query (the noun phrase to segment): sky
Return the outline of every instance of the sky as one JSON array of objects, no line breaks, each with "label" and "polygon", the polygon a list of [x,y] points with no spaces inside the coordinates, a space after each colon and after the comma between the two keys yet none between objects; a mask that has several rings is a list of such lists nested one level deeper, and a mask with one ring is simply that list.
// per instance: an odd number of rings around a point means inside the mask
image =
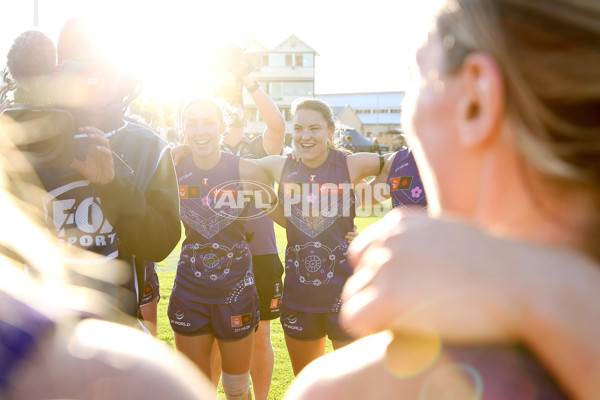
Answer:
[{"label": "sky", "polygon": [[[38,0],[38,28],[56,42],[61,27],[68,18],[77,15],[90,17],[103,27],[107,44],[112,40],[126,45],[126,50],[118,55],[145,77],[147,90],[159,93],[177,94],[207,78],[212,56],[217,45],[227,40],[234,40],[249,35],[268,48],[273,48],[293,34],[317,51],[319,55],[315,62],[315,94],[385,92],[405,90],[408,85],[409,67],[414,63],[414,53],[428,27],[429,18],[440,0],[377,0],[365,1],[313,0],[294,1],[282,0],[159,0]],[[0,0],[4,17],[0,29],[0,65],[5,66],[7,52],[14,38],[24,31],[33,28],[33,0]]]}]

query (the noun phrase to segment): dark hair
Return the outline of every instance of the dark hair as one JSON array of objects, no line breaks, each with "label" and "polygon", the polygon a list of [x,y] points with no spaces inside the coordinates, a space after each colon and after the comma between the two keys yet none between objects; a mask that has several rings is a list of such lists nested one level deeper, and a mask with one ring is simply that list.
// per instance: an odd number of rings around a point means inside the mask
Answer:
[{"label": "dark hair", "polygon": [[319,112],[323,117],[327,123],[327,126],[330,127],[335,126],[335,122],[334,115],[333,111],[330,105],[326,102],[322,100],[313,98],[298,98],[292,103],[291,110],[292,115],[296,115],[298,110],[311,110]]},{"label": "dark hair", "polygon": [[56,49],[52,40],[42,32],[35,30],[28,30],[19,35],[14,41],[7,55],[7,67],[11,75],[16,79],[41,76],[50,74],[56,68]]}]

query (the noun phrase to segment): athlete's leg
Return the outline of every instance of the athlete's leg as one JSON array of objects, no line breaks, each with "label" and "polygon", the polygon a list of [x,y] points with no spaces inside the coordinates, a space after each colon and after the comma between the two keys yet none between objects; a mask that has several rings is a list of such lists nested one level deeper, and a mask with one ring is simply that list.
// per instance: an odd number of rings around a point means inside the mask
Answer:
[{"label": "athlete's leg", "polygon": [[325,354],[325,337],[315,340],[300,340],[294,339],[286,334],[285,335],[286,345],[289,353],[295,377],[308,364],[319,357]]},{"label": "athlete's leg", "polygon": [[252,330],[250,334],[239,340],[233,341],[229,341],[219,340],[218,343],[221,354],[223,378],[223,387],[228,399],[239,398],[252,398],[249,388],[249,374],[252,355],[254,337],[254,333]]},{"label": "athlete's leg", "polygon": [[174,335],[176,348],[194,362],[203,373],[211,380],[211,351],[214,340],[214,334],[207,334],[192,336],[181,335],[175,332]]},{"label": "athlete's leg", "polygon": [[283,284],[282,280],[283,266],[277,254],[253,256],[255,282],[260,302],[260,321],[258,329],[255,334],[251,373],[253,389],[256,400],[267,400],[270,388],[274,365],[274,352],[271,340],[271,326],[270,321],[280,317],[280,306]]},{"label": "athlete's leg", "polygon": [[145,327],[149,330],[153,337],[157,337],[157,306],[159,298],[157,297],[146,304],[141,306],[140,309],[143,319],[143,323]]},{"label": "athlete's leg", "polygon": [[221,369],[222,371],[220,351],[219,349],[218,342],[215,338],[212,347],[212,357],[211,355],[212,361],[211,374],[212,376],[211,380],[214,386],[217,388],[221,377]]},{"label": "athlete's leg", "polygon": [[274,352],[271,340],[271,320],[260,320],[258,331],[254,334],[254,346],[251,367],[251,373],[254,395],[256,400],[265,400],[267,399],[270,388],[274,365]]},{"label": "athlete's leg", "polygon": [[240,340],[232,341],[219,340],[218,343],[221,354],[222,362],[222,371],[231,374],[241,374],[250,370],[251,359],[252,355],[253,347],[254,332],[252,332]]}]

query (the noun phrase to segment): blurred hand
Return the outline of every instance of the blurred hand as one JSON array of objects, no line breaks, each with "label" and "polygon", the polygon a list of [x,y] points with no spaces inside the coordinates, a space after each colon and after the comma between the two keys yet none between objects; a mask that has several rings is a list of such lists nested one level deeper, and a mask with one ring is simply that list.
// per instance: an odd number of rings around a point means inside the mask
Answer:
[{"label": "blurred hand", "polygon": [[511,268],[515,268],[513,248],[515,243],[491,237],[474,227],[464,223],[419,217],[403,217],[399,211],[392,211],[384,219],[366,228],[350,247],[348,258],[356,270],[346,283],[343,296],[346,300],[342,313],[343,323],[356,335],[365,335],[387,329],[419,334],[440,334],[447,339],[462,341],[477,340],[511,340],[519,324],[519,312],[522,301],[518,296],[527,284],[519,285],[519,278],[512,279]]},{"label": "blurred hand", "polygon": [[104,136],[104,132],[95,127],[87,126],[78,129],[79,133],[83,133],[87,134],[89,141],[87,155],[85,161],[73,160],[70,166],[78,171],[90,182],[96,184],[106,184],[110,182],[114,179],[115,175],[113,155],[108,140]]},{"label": "blurred hand", "polygon": [[349,245],[358,235],[357,227],[355,224],[352,231],[347,233],[345,236],[346,241]]},{"label": "blurred hand", "polygon": [[174,165],[176,166],[187,156],[191,154],[191,148],[186,144],[182,144],[177,146],[176,146],[171,150],[171,154],[173,159]]},{"label": "blurred hand", "polygon": [[289,156],[290,157],[295,161],[297,162],[301,160],[301,157],[297,149],[293,149]]}]

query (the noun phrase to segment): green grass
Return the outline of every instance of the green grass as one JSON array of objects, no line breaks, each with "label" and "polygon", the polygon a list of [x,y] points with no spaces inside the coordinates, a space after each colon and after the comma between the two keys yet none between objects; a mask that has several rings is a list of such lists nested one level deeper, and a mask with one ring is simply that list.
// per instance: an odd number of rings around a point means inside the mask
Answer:
[{"label": "green grass", "polygon": [[[167,317],[167,309],[175,275],[177,263],[181,247],[181,241],[178,245],[168,257],[157,265],[157,269],[160,283],[160,289],[161,299],[158,305],[158,313],[157,326],[158,338],[175,348],[174,342],[173,333]],[[294,378],[289,357],[287,351],[283,332],[278,318],[271,322],[271,337],[275,353],[275,364],[269,399],[277,400],[281,399]],[[279,255],[282,261],[287,241],[286,239],[285,230],[275,224],[275,232],[278,248]],[[371,224],[380,219],[379,217],[358,217],[355,220],[359,232]],[[326,351],[328,352],[332,351],[331,344],[327,340]],[[223,392],[219,389],[219,399],[225,399]]]}]

